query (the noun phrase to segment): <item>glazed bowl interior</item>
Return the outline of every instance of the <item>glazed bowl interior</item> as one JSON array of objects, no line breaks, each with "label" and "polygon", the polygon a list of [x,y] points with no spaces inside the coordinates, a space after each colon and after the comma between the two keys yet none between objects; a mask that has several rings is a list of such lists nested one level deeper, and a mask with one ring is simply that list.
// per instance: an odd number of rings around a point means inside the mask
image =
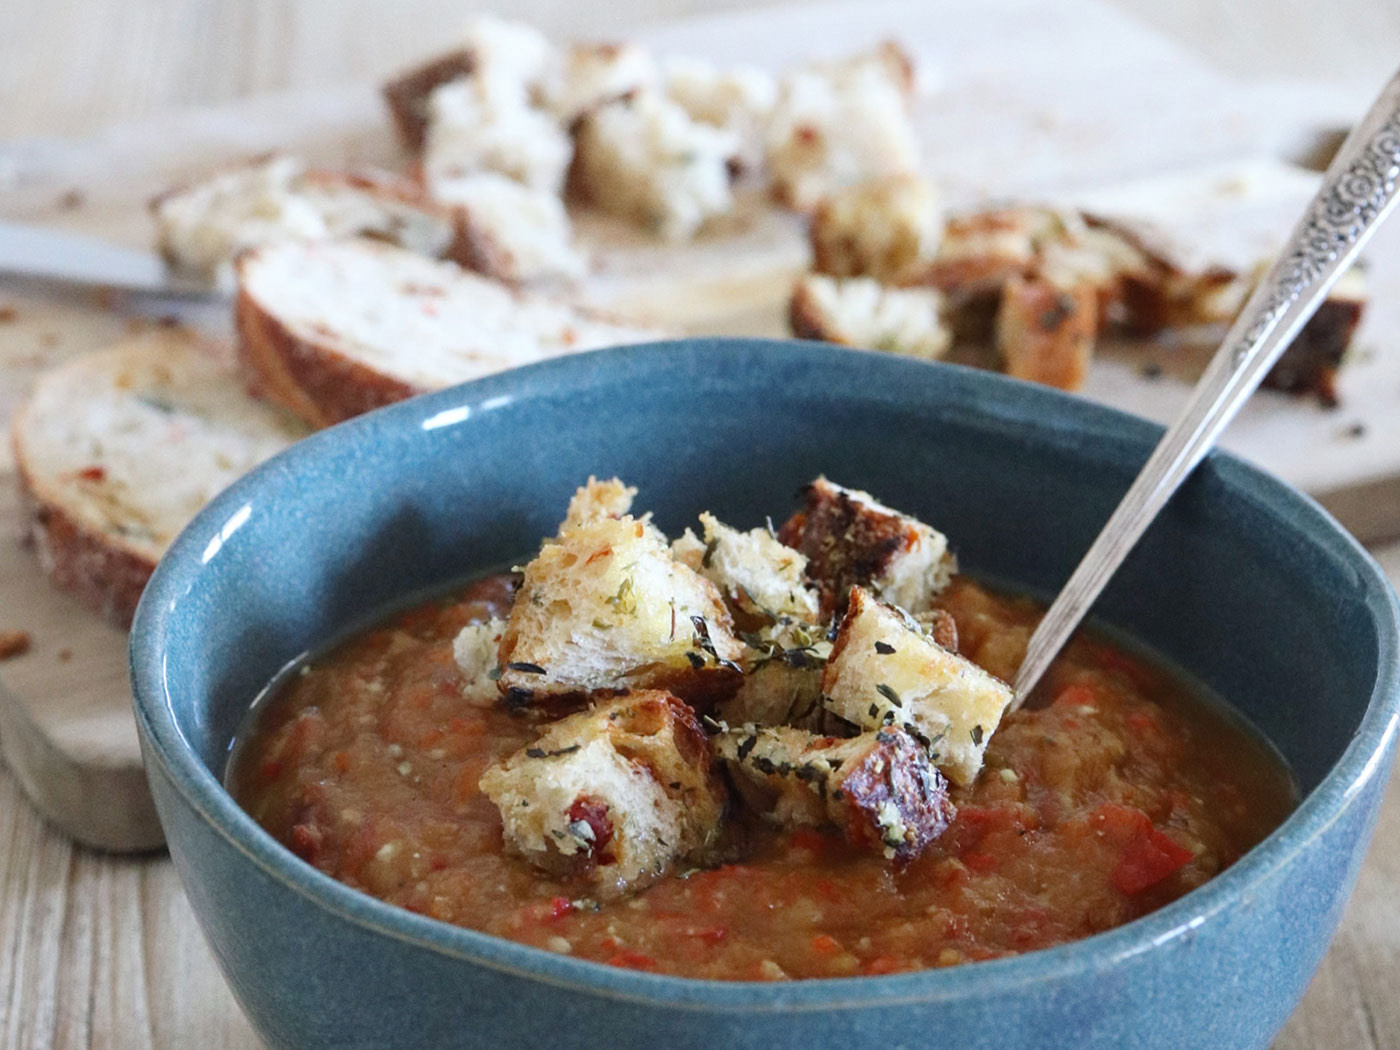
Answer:
[{"label": "glazed bowl interior", "polygon": [[[1047,597],[1067,578],[1161,433],[1151,424],[1067,396],[980,372],[816,345],[742,340],[690,340],[579,355],[508,373],[376,412],[306,440],[221,495],[177,541],[146,591],[132,639],[138,715],[148,756],[198,817],[273,877],[293,880],[311,903],[451,949],[615,987],[662,989],[709,983],[613,971],[442,925],[356,895],[307,868],[244,815],[220,785],[230,743],[254,696],[289,662],[415,594],[529,557],[541,537],[553,533],[571,492],[590,475],[622,477],[640,488],[638,503],[672,536],[707,508],[729,523],[749,528],[793,510],[799,486],[821,473],[923,519],[949,535],[964,570]],[[1228,906],[1250,883],[1314,836],[1364,779],[1384,772],[1396,706],[1395,597],[1369,557],[1308,499],[1229,456],[1211,455],[1153,525],[1096,607],[1096,615],[1195,675],[1264,732],[1290,764],[1307,798],[1288,823],[1224,875],[1153,916],[1078,944],[968,969],[1020,981],[1049,967],[1093,964],[1146,949],[1194,915]],[[822,985],[961,989],[967,977],[942,972],[818,983],[781,992],[752,985],[752,995],[820,1002]]]}]

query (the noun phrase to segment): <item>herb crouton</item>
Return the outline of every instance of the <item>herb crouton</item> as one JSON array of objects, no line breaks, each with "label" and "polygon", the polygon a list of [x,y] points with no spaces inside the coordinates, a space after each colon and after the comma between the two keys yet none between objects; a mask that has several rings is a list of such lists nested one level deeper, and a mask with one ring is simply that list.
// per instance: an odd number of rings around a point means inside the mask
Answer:
[{"label": "herb crouton", "polygon": [[454,660],[461,673],[460,691],[465,700],[477,706],[492,706],[501,699],[496,683],[498,663],[497,654],[500,640],[505,630],[506,621],[497,617],[486,621],[469,624],[462,628],[453,641]]},{"label": "herb crouton", "polygon": [[723,759],[742,798],[769,822],[783,827],[836,825],[854,845],[879,851],[899,863],[910,861],[945,831],[955,815],[945,780],[931,764],[923,747],[908,733],[896,728],[883,729],[846,740],[818,736],[790,727],[757,728],[751,725],[722,734],[714,742],[717,754]]},{"label": "herb crouton", "polygon": [[585,485],[578,488],[570,500],[564,521],[560,527],[560,533],[588,522],[608,518],[620,518],[629,513],[638,490],[632,486],[628,486],[616,477],[602,481],[590,475]]},{"label": "herb crouton", "polygon": [[905,612],[877,600],[862,587],[851,590],[848,608],[824,671],[822,689],[827,710],[864,730],[900,725],[927,746],[932,761],[957,784],[967,787],[974,779],[981,766],[986,745],[1014,694],[1009,686],[966,659],[940,647]]},{"label": "herb crouton", "polygon": [[480,779],[480,788],[501,811],[507,848],[556,877],[585,879],[594,895],[603,900],[636,890],[666,874],[678,861],[700,860],[718,836],[727,796],[714,770],[708,742],[692,711],[676,697],[661,691],[643,691],[616,698],[551,724],[533,744],[490,766]]},{"label": "herb crouton", "polygon": [[741,645],[732,632],[732,620],[715,586],[673,558],[664,536],[648,522],[625,515],[583,521],[565,529],[524,568],[522,581],[498,652],[502,669],[498,684],[508,703],[519,705],[595,692],[666,687],[697,704],[730,694],[739,685]]},{"label": "herb crouton", "polygon": [[776,198],[784,205],[798,211],[809,211],[839,188],[881,176],[915,171],[918,161],[918,141],[907,111],[914,77],[912,60],[896,45],[888,43],[872,51],[838,63],[818,64],[792,72],[783,78],[769,124],[766,152]]},{"label": "herb crouton", "polygon": [[804,576],[807,558],[764,529],[758,528],[744,532],[725,525],[708,512],[699,516],[704,536],[703,544],[689,530],[673,544],[673,553],[697,572],[713,582],[739,613],[771,623],[784,616],[812,620],[818,615],[818,597],[808,587]]},{"label": "herb crouton", "polygon": [[807,575],[820,592],[823,613],[829,615],[840,610],[852,585],[868,587],[876,597],[895,603],[913,614],[928,609],[932,598],[946,586],[955,569],[955,560],[948,550],[946,537],[918,520],[884,506],[867,493],[842,487],[820,476],[806,488],[804,508],[792,516],[779,531],[779,539],[808,556]]},{"label": "herb crouton", "polygon": [[825,627],[783,615],[776,623],[741,635],[746,645],[741,662],[744,672],[743,682],[735,694],[717,705],[716,716],[729,724],[794,725],[815,729],[820,729],[827,718],[820,704],[822,669],[832,646]]}]

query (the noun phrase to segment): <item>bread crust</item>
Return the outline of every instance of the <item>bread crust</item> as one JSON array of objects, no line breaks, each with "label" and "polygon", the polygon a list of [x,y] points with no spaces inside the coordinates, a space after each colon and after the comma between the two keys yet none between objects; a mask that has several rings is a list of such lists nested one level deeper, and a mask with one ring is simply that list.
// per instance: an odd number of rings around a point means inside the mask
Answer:
[{"label": "bread crust", "polygon": [[473,54],[469,49],[459,49],[407,71],[383,85],[382,95],[389,109],[395,129],[403,146],[415,154],[423,150],[428,125],[427,100],[436,87],[473,74],[476,64]]},{"label": "bread crust", "polygon": [[49,494],[26,467],[25,456],[19,435],[23,409],[15,417],[12,434],[16,465],[22,541],[33,545],[43,572],[54,586],[72,595],[86,607],[120,628],[129,628],[142,592],[158,560],[118,536],[88,527],[63,508],[62,501]]},{"label": "bread crust", "polygon": [[[238,355],[245,372],[248,390],[254,396],[286,408],[312,426],[322,428],[423,392],[420,388],[367,367],[322,344],[302,338],[267,311],[241,286],[235,304]],[[238,263],[241,272],[247,256]]]}]

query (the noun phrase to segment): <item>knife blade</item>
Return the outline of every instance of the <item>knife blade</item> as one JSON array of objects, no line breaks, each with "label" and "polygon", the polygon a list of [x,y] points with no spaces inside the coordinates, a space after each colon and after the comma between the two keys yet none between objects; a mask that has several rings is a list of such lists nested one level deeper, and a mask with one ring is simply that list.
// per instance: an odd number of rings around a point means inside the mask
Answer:
[{"label": "knife blade", "polygon": [[0,220],[0,275],[16,276],[50,282],[111,287],[156,295],[199,298],[211,298],[221,295],[219,290],[173,276],[164,261],[156,252],[118,245],[97,237],[36,225]]}]

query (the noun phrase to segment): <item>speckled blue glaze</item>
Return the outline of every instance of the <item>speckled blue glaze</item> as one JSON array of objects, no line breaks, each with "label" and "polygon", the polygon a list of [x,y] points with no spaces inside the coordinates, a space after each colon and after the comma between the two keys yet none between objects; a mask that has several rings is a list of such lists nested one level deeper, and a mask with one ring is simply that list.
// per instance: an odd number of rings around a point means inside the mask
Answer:
[{"label": "speckled blue glaze", "polygon": [[1153,527],[1098,606],[1101,615],[1192,670],[1263,729],[1293,765],[1307,798],[1281,829],[1216,880],[1147,918],[1079,943],[1008,960],[900,976],[772,984],[700,982],[613,969],[528,948],[398,910],[338,884],[303,864],[242,814],[219,783],[229,741],[250,700],[283,664],[406,593],[526,554],[554,526],[572,489],[590,473],[628,478],[668,532],[706,508],[739,525],[791,508],[796,487],[821,471],[928,519],[951,536],[965,566],[1050,593],[1060,584],[1126,487],[1160,432],[1146,423],[1054,392],[967,370],[808,344],[699,340],[599,352],[542,364],[388,408],[310,438],[224,492],[179,538],[144,594],[131,641],[136,707],[149,776],[172,854],[196,915],[236,995],[261,1036],[274,1048],[494,1047],[851,1048],[1264,1048],[1295,1005],[1326,948],[1360,865],[1393,754],[1397,717],[1397,600],[1375,563],[1312,501],[1226,455],[1210,456]]}]

